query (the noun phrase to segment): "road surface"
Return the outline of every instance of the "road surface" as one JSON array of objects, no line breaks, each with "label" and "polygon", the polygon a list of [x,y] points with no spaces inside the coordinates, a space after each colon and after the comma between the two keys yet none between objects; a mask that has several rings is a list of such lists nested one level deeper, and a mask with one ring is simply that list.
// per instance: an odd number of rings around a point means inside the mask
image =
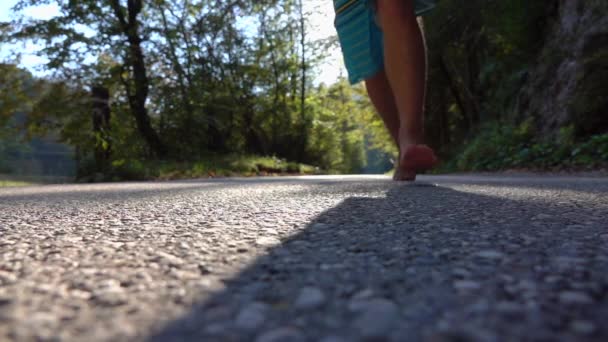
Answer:
[{"label": "road surface", "polygon": [[64,185],[0,189],[0,340],[19,341],[248,341],[267,342],[290,341],[607,341],[608,337],[608,178],[424,176],[415,184],[395,183],[384,177],[351,176],[236,179],[85,185]]}]

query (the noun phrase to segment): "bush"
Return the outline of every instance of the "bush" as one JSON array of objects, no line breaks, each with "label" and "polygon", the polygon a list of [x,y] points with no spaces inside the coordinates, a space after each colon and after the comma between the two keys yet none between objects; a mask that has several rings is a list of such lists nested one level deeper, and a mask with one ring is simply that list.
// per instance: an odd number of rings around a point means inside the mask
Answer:
[{"label": "bush", "polygon": [[582,141],[575,141],[574,126],[563,127],[560,131],[558,139],[549,141],[540,139],[535,136],[530,120],[518,126],[495,123],[486,126],[446,167],[449,171],[492,171],[510,169],[532,169],[543,170],[559,168],[590,168],[608,165],[608,134],[596,135]]},{"label": "bush", "polygon": [[111,169],[108,175],[110,179],[115,180],[123,180],[132,181],[149,179],[152,175],[148,168],[145,167],[144,163],[138,160],[128,160],[122,159],[113,161],[111,165]]},{"label": "bush", "polygon": [[283,160],[275,157],[267,157],[232,155],[223,156],[217,155],[209,155],[198,161],[194,162],[160,161],[144,161],[133,159],[119,159],[112,161],[111,165],[103,172],[97,171],[93,158],[89,156],[81,160],[79,167],[78,180],[86,182],[119,181],[132,181],[158,179],[165,180],[176,179],[218,177],[239,175],[240,176],[249,176],[275,174],[308,174],[319,173],[319,169],[312,166]]},{"label": "bush", "polygon": [[456,159],[456,168],[461,171],[466,170],[476,171],[501,169],[514,164],[519,164],[529,157],[530,151],[526,148],[526,144],[530,141],[533,133],[531,127],[531,122],[527,121],[519,126],[505,125],[498,123],[489,124],[482,128],[481,133],[476,136],[471,142],[467,144],[463,152]]}]

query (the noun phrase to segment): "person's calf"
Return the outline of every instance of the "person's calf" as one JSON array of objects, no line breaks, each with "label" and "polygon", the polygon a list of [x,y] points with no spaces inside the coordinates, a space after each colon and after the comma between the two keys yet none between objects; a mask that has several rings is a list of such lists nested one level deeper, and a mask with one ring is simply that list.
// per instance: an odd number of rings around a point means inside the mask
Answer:
[{"label": "person's calf", "polygon": [[371,101],[377,112],[382,119],[394,142],[399,148],[399,127],[400,129],[399,113],[396,105],[394,96],[385,72],[384,69],[365,81],[366,89]]}]

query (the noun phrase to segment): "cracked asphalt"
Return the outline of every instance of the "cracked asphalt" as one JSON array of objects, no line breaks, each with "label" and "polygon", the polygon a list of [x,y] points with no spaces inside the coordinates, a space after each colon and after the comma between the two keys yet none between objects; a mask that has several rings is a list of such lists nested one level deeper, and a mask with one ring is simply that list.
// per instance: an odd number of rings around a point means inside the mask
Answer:
[{"label": "cracked asphalt", "polygon": [[608,178],[464,176],[422,176],[416,184],[395,183],[384,177],[365,176],[264,178],[83,185],[61,185],[0,189],[0,341],[323,341],[608,341]]}]

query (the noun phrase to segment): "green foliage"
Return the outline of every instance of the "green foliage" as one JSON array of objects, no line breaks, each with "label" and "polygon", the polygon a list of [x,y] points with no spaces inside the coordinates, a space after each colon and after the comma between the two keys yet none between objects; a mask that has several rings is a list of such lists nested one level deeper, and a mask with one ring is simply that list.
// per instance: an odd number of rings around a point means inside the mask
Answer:
[{"label": "green foliage", "polygon": [[524,158],[529,151],[525,148],[532,135],[529,129],[529,125],[527,123],[518,127],[500,124],[491,124],[480,129],[480,133],[476,136],[474,140],[466,144],[466,147],[458,159],[456,166],[458,170],[478,170],[499,169],[514,162],[513,159],[516,154]]},{"label": "green foliage", "polygon": [[444,167],[447,171],[491,171],[511,169],[532,169],[543,170],[564,168],[569,169],[574,169],[600,167],[608,165],[608,134],[595,135],[580,141],[575,140],[574,130],[573,126],[565,127],[560,130],[558,139],[550,141],[545,141],[536,137],[536,133],[531,128],[530,120],[518,126],[499,123],[490,124],[483,127],[478,135],[471,141],[466,146],[460,154]]},{"label": "green foliage", "polygon": [[329,87],[322,86],[315,90],[309,101],[310,112],[314,119],[313,121],[307,148],[307,152],[316,163],[323,169],[343,173],[359,173],[366,167],[367,161],[365,139],[366,135],[370,135],[374,132],[385,134],[384,128],[373,132],[369,119],[373,118],[371,124],[379,119],[370,104],[363,87],[359,86],[352,87],[343,79]]},{"label": "green foliage", "polygon": [[[202,178],[232,176],[242,176],[292,174],[313,174],[319,172],[314,166],[290,162],[274,157],[268,157],[233,155],[208,155],[202,160],[183,162],[125,159],[114,160],[109,169],[104,173],[95,173],[94,167],[89,166],[88,173],[85,171],[86,165],[82,165],[83,173],[78,177],[82,181],[121,181],[152,180],[159,179],[163,180],[191,178]],[[92,166],[92,159],[88,164]]]},{"label": "green foliage", "polygon": [[[167,150],[167,163],[180,169],[177,173],[198,175],[214,168],[203,162],[210,155],[275,155],[280,160],[288,160],[288,172],[302,171],[302,162],[336,172],[360,172],[366,165],[366,139],[375,141],[374,147],[381,150],[390,147],[375,136],[383,130],[361,88],[352,89],[344,80],[330,87],[315,87],[312,83],[315,67],[325,53],[320,47],[328,42],[308,40],[308,17],[302,1],[199,1],[107,2],[54,0],[60,10],[59,16],[48,20],[32,21],[25,18],[13,22],[7,36],[14,41],[44,40],[48,42],[40,53],[50,60],[46,68],[57,75],[53,82],[41,80],[44,90],[32,102],[27,129],[31,136],[55,134],[77,150],[80,175],[126,179],[156,177],[158,168],[148,166],[154,158],[156,148],[149,137],[157,135]],[[101,86],[109,90],[111,97],[111,116],[109,129],[93,132],[91,115],[92,107],[90,89],[94,86]],[[247,173],[286,171],[285,167],[241,159],[226,169]],[[96,164],[93,155],[100,150],[109,152],[112,165],[104,167]],[[20,0],[15,8],[19,11],[41,4],[42,0]],[[138,104],[143,98],[146,105],[144,116]],[[184,171],[180,163],[198,165]],[[93,36],[75,26],[87,28],[97,33]],[[369,122],[375,132],[366,134]],[[144,61],[134,52],[139,47]],[[142,4],[142,11],[132,6]]]},{"label": "green foliage", "polygon": [[30,73],[24,70],[20,69],[13,65],[0,63],[0,128],[5,127],[15,114],[26,112],[30,107],[34,97],[40,91],[39,87],[40,83],[35,80]]},{"label": "green foliage", "polygon": [[594,46],[587,46],[589,56],[584,59],[577,81],[578,86],[569,106],[572,113],[572,117],[576,119],[577,135],[582,136],[597,133],[604,131],[608,125],[608,116],[606,113],[608,106],[608,98],[605,91],[608,77],[608,47],[605,42],[608,41],[608,33],[599,36],[601,41]]},{"label": "green foliage", "polygon": [[153,177],[152,172],[154,171],[150,168],[146,167],[142,161],[136,160],[115,160],[111,165],[111,169],[109,175],[112,180],[142,180],[149,179]]},{"label": "green foliage", "polygon": [[[464,2],[455,0],[444,0],[439,2],[438,8],[425,18],[425,28],[429,53],[429,83],[428,87],[426,129],[430,144],[437,148],[445,160],[458,151],[458,147],[470,139],[472,132],[483,131],[480,127],[495,121],[513,122],[513,116],[514,108],[531,63],[539,59],[538,54],[543,45],[546,33],[551,24],[553,8],[557,5],[557,1],[530,1],[526,0],[498,1],[473,0]],[[557,56],[546,56],[542,60],[561,57]],[[548,78],[554,76],[553,71],[547,71]]]},{"label": "green foliage", "polygon": [[0,173],[0,187],[8,187],[25,186],[45,184],[56,184],[65,183],[71,180],[65,177],[49,176],[20,176],[9,174],[4,174]]},{"label": "green foliage", "polygon": [[[30,74],[11,65],[0,65],[0,130],[20,112],[24,116],[23,127],[10,126],[14,137],[52,135],[75,148],[79,162],[79,177],[88,180],[122,180],[316,172],[311,164],[327,172],[356,173],[371,169],[385,171],[388,159],[397,155],[397,150],[380,117],[375,113],[363,86],[352,87],[343,79],[331,86],[312,84],[315,68],[327,48],[338,48],[329,41],[309,41],[302,1],[128,1],[80,1],[54,0],[59,6],[61,15],[49,20],[33,21],[22,18],[2,27],[2,41],[44,41],[42,55],[49,60],[46,70],[55,72],[52,80],[34,79]],[[491,170],[515,167],[553,167],[557,165],[589,165],[604,158],[602,134],[589,139],[589,134],[602,133],[605,97],[596,85],[606,69],[604,51],[594,51],[585,62],[580,97],[574,98],[570,109],[598,119],[584,124],[591,128],[581,133],[578,125],[561,130],[559,143],[538,140],[535,123],[512,110],[532,61],[537,60],[556,1],[469,1],[443,0],[425,22],[430,65],[426,123],[428,141],[446,159],[458,154],[449,167],[460,170]],[[109,90],[111,113],[109,127],[93,132],[91,87],[100,86]],[[547,77],[552,77],[561,55],[540,55],[547,63]],[[166,161],[155,161],[155,135],[166,149]],[[15,8],[19,11],[48,0],[20,0]],[[95,152],[109,152],[109,165],[95,163]],[[0,157],[9,149],[0,142]],[[119,13],[131,14],[127,24]],[[128,5],[143,4],[142,12]],[[95,35],[87,34],[81,27],[94,31]]]},{"label": "green foliage", "polygon": [[9,127],[4,127],[0,126],[0,174],[4,173],[8,173],[12,172],[12,168],[8,161],[11,155],[17,154],[21,152],[22,148],[19,142],[14,130]]},{"label": "green foliage", "polygon": [[35,184],[33,183],[21,181],[1,180],[0,178],[0,187],[10,187],[27,186]]}]

